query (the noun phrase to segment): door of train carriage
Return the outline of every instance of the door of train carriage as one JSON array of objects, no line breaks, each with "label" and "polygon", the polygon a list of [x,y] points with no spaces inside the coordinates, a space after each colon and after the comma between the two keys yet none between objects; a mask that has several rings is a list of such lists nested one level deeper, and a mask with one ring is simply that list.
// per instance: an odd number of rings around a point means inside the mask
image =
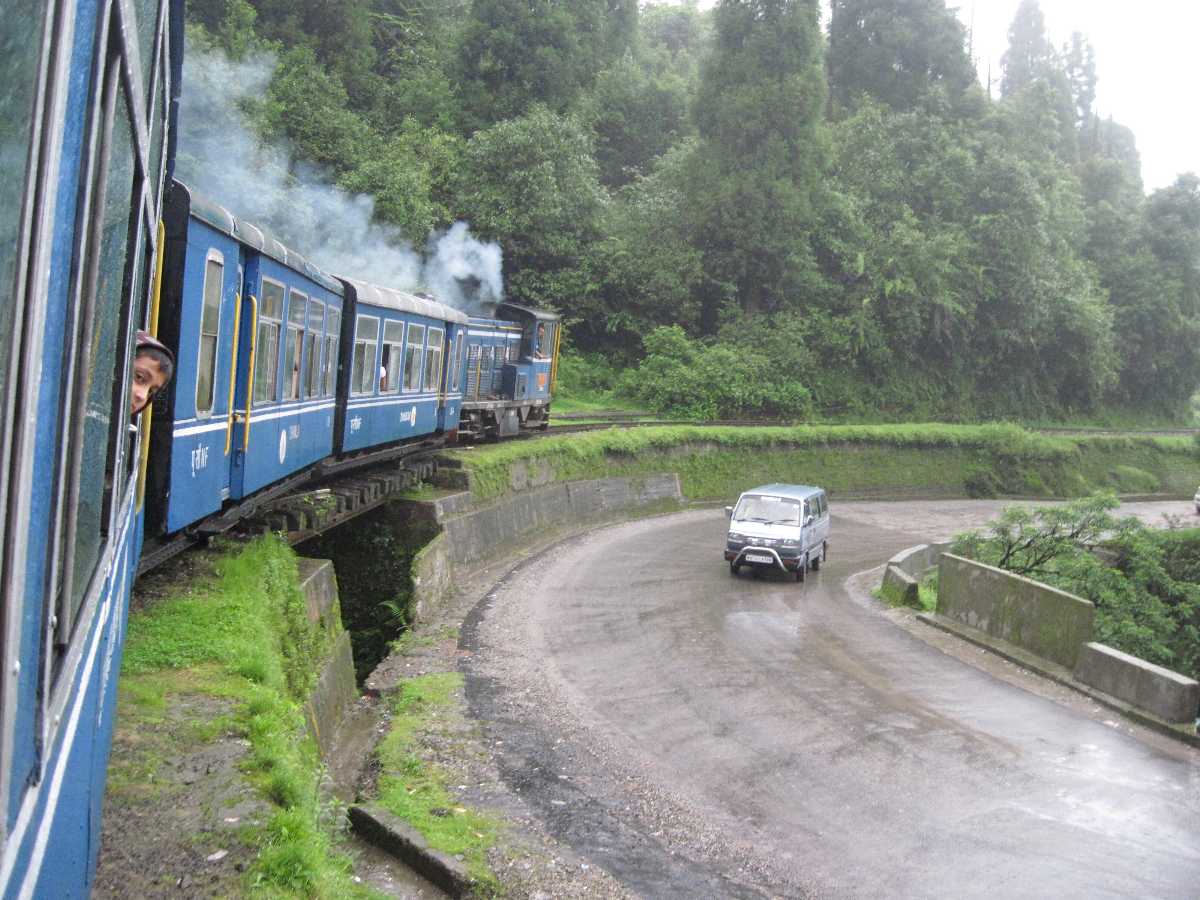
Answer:
[{"label": "door of train carriage", "polygon": [[342,298],[272,259],[256,254],[247,259],[244,290],[251,299],[242,330],[236,409],[237,414],[232,434],[230,493],[237,500],[300,471],[332,453],[338,339]]},{"label": "door of train carriage", "polygon": [[166,531],[172,533],[219,511],[230,495],[231,460],[233,453],[232,431],[240,328],[244,307],[242,247],[235,239],[193,216],[188,223],[186,254],[178,298],[178,369],[173,387],[169,501],[166,518]]},{"label": "door of train carriage", "polygon": [[446,330],[448,344],[439,407],[438,430],[449,433],[457,431],[460,417],[467,369],[467,325],[449,321]]}]

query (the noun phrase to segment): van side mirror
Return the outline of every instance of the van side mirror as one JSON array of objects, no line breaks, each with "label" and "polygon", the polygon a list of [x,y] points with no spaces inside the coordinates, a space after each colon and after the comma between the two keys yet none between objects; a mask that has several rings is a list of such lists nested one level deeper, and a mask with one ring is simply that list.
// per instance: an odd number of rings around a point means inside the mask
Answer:
[{"label": "van side mirror", "polygon": [[725,506],[724,511],[727,518],[731,518],[733,510],[732,506]]},{"label": "van side mirror", "polygon": [[811,514],[806,516],[804,523],[806,527],[810,525],[815,521],[815,516]]}]

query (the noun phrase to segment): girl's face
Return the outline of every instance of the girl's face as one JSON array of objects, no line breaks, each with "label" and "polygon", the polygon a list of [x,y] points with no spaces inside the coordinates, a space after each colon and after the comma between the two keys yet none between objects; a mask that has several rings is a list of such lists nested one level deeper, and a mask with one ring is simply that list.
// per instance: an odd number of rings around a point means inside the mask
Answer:
[{"label": "girl's face", "polygon": [[145,355],[139,355],[134,359],[131,404],[131,416],[137,416],[154,398],[157,393],[166,383],[166,376],[157,360]]}]

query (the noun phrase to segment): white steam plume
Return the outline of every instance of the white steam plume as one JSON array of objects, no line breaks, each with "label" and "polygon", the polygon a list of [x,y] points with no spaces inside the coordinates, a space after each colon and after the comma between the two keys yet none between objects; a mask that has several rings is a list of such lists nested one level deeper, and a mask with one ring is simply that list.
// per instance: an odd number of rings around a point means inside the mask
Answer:
[{"label": "white steam plume", "polygon": [[338,187],[319,168],[298,159],[286,141],[266,145],[253,131],[243,111],[246,103],[264,98],[278,60],[269,54],[234,63],[221,52],[188,44],[185,54],[176,176],[187,185],[229,209],[237,217],[262,228],[324,270],[407,291],[429,290],[437,301],[476,313],[503,298],[501,250],[497,244],[483,244],[470,236],[468,224],[459,221],[446,232],[430,234],[424,259],[393,227],[373,221],[374,199],[367,195],[352,195]]}]

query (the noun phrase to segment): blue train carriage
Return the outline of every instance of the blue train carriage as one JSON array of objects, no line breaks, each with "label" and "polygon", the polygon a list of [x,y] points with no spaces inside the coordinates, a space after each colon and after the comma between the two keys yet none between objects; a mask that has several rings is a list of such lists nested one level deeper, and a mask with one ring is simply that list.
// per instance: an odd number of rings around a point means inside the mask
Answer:
[{"label": "blue train carriage", "polygon": [[21,1],[6,6],[0,51],[0,273],[0,589],[0,897],[87,897],[94,873],[128,602],[141,540],[139,467],[145,434],[132,424],[130,384],[135,328],[152,326],[163,187],[172,166],[171,125],[177,107],[182,43],[182,3],[103,0],[84,3]]},{"label": "blue train carriage", "polygon": [[459,433],[464,439],[497,438],[515,435],[522,431],[543,430],[548,427],[551,401],[555,383],[561,330],[559,314],[509,303],[498,304],[494,318],[472,317],[468,333],[467,376]]},{"label": "blue train carriage", "polygon": [[423,296],[344,277],[346,312],[342,351],[344,360],[335,441],[339,456],[350,456],[401,442],[437,435],[454,435],[458,428],[466,363],[464,346],[469,318],[462,312]]},{"label": "blue train carriage", "polygon": [[168,255],[165,270],[165,301],[159,337],[177,350],[178,370],[169,399],[157,412],[172,424],[155,432],[151,481],[156,502],[147,513],[152,534],[169,534],[200,522],[199,530],[219,530],[235,520],[228,510],[269,485],[284,485],[333,452],[336,379],[343,305],[342,284],[266,233],[176,181],[169,194],[167,216]]}]

